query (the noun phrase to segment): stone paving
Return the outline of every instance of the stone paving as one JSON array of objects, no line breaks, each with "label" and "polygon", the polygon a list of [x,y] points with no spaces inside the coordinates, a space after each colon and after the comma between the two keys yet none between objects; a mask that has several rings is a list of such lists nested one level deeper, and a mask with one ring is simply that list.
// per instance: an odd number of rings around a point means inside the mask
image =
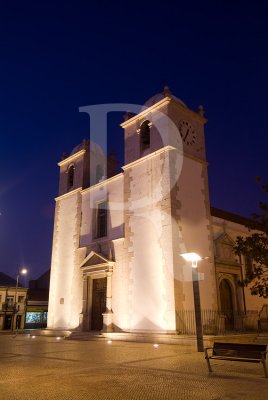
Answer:
[{"label": "stone paving", "polygon": [[0,335],[0,400],[87,399],[101,400],[105,399],[129,400],[147,399],[212,400],[257,399],[268,400],[268,378],[264,378],[262,364],[239,363],[212,361],[213,373],[209,376],[203,353],[197,353],[193,347],[178,345],[160,345],[156,347],[149,343],[122,342],[114,341],[110,344],[106,341],[73,341],[48,337],[37,337],[33,339],[26,335],[18,335],[15,339],[10,335]]}]

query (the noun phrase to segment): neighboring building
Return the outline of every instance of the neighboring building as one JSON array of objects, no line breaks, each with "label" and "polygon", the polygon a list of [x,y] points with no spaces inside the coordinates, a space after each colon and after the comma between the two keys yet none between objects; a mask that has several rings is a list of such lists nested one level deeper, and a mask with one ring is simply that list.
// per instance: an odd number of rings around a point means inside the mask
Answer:
[{"label": "neighboring building", "polygon": [[26,329],[35,329],[46,328],[47,326],[48,299],[49,292],[50,270],[48,270],[37,279],[29,281],[29,285],[27,305],[27,309],[24,328]]},{"label": "neighboring building", "polygon": [[125,133],[125,163],[120,174],[106,176],[102,153],[98,146],[85,141],[59,163],[60,171],[59,196],[56,201],[48,317],[48,328],[54,329],[93,330],[133,332],[190,333],[185,327],[187,316],[192,315],[194,309],[191,266],[179,255],[186,252],[195,252],[206,258],[198,264],[201,303],[204,319],[204,327],[220,326],[225,329],[239,329],[243,326],[254,327],[264,300],[250,295],[249,289],[240,287],[239,280],[244,277],[250,267],[249,260],[239,259],[232,251],[236,235],[248,235],[247,220],[210,207],[204,133],[205,120],[202,106],[195,112],[191,110],[166,87],[163,92],[153,97],[144,105],[148,107],[135,116],[129,114],[121,125]]},{"label": "neighboring building", "polygon": [[1,272],[0,273],[0,330],[8,330],[23,329],[24,325],[26,307],[27,291],[28,289],[23,287],[19,282],[16,288],[16,280]]}]

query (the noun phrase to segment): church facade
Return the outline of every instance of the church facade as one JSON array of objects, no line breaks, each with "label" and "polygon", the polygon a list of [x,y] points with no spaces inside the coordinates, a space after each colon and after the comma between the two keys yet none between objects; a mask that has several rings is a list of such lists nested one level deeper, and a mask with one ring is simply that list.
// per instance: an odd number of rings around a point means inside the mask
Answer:
[{"label": "church facade", "polygon": [[182,317],[194,310],[193,286],[191,265],[180,256],[184,253],[195,252],[201,256],[198,266],[198,274],[201,308],[211,321],[216,315],[221,317],[219,324],[232,330],[245,323],[249,314],[257,316],[265,300],[251,296],[248,288],[242,288],[238,281],[244,277],[250,267],[250,261],[236,256],[233,251],[234,239],[239,235],[248,235],[247,221],[240,217],[210,207],[204,133],[205,118],[202,106],[195,113],[165,87],[163,92],[151,98],[137,115],[128,114],[121,126],[124,130],[125,164],[120,173],[113,174],[113,159],[105,168],[103,152],[96,144],[85,141],[59,162],[60,172],[59,195],[56,200],[48,315],[48,328],[88,331],[121,332],[180,333],[185,322]]}]

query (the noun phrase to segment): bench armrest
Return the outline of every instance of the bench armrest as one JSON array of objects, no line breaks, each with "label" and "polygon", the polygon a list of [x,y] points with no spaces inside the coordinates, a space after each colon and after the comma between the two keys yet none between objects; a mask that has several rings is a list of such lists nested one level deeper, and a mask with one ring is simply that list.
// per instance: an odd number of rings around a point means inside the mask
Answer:
[{"label": "bench armrest", "polygon": [[208,358],[209,357],[208,350],[213,350],[213,347],[207,347],[207,349],[206,347],[204,351],[205,353],[205,358]]},{"label": "bench armrest", "polygon": [[268,352],[268,351],[263,351],[265,352],[261,352],[262,360],[265,360],[265,356]]}]

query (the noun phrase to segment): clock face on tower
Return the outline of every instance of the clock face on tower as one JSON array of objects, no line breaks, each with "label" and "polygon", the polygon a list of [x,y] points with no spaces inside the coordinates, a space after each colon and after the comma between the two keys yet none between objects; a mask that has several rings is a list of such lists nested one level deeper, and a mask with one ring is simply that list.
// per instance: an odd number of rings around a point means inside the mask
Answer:
[{"label": "clock face on tower", "polygon": [[194,129],[189,122],[185,120],[181,120],[178,125],[178,126],[180,133],[182,139],[185,144],[191,146],[195,144],[196,142],[196,133]]}]

